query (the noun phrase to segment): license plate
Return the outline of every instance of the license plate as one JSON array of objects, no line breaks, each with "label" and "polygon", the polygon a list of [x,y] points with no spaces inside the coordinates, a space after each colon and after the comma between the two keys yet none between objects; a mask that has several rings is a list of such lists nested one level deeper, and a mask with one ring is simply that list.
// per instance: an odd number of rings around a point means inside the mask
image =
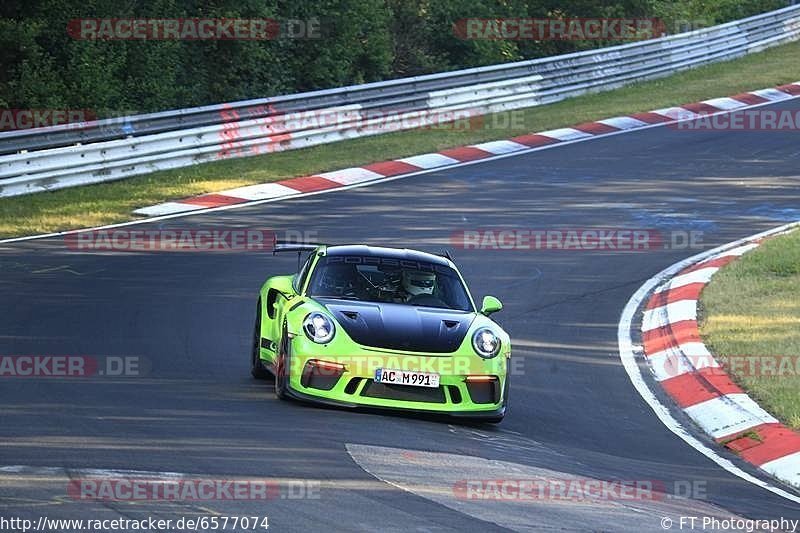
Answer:
[{"label": "license plate", "polygon": [[439,387],[440,378],[439,374],[398,370],[392,369],[378,368],[375,372],[375,382],[378,383],[404,385],[437,388]]}]

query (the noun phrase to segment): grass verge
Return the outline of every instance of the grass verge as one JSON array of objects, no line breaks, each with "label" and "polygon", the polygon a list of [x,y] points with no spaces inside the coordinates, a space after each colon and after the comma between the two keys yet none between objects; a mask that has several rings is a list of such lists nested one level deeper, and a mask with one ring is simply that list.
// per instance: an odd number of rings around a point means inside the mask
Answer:
[{"label": "grass verge", "polygon": [[553,104],[516,111],[512,121],[507,112],[487,117],[482,128],[466,130],[424,129],[351,140],[299,150],[241,159],[224,161],[150,174],[115,182],[4,199],[0,199],[0,237],[9,237],[121,222],[135,218],[134,209],[174,199],[241,186],[333,170],[523,134],[572,125],[587,121],[639,112],[788,83],[800,80],[800,43],[791,43],[742,58],[689,71],[658,80],[638,84],[612,91],[579,97]]},{"label": "grass verge", "polygon": [[701,301],[702,310],[701,333],[706,344],[725,366],[731,377],[769,412],[793,428],[800,429],[800,230],[787,235],[768,240],[757,249],[725,267],[713,277],[711,282],[703,291]]}]

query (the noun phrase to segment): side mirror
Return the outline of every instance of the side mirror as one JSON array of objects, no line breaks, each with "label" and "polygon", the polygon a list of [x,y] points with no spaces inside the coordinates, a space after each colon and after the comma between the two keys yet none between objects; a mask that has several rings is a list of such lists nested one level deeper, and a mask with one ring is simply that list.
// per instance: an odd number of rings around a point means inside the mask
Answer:
[{"label": "side mirror", "polygon": [[482,306],[480,312],[485,315],[489,315],[498,311],[500,311],[503,307],[502,303],[495,297],[486,295],[483,299]]},{"label": "side mirror", "polygon": [[295,292],[292,281],[292,276],[279,276],[274,278],[273,278],[270,284],[272,288],[287,297],[293,296]]}]

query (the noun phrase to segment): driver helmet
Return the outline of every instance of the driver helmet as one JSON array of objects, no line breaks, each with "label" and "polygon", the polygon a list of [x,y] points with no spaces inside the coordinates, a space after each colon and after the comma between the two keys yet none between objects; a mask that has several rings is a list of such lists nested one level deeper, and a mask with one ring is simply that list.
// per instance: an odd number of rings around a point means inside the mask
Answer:
[{"label": "driver helmet", "polygon": [[423,294],[432,295],[434,291],[435,283],[435,274],[430,272],[414,271],[403,271],[402,278],[402,284],[405,291],[409,294],[415,296]]}]

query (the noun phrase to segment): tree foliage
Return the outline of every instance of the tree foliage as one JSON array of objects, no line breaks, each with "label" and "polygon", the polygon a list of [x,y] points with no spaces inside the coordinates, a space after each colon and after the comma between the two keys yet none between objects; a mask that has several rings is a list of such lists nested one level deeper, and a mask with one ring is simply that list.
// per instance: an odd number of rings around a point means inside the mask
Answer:
[{"label": "tree foliage", "polygon": [[[456,36],[453,28],[459,19],[511,17],[661,17],[671,33],[686,26],[710,25],[781,7],[784,0],[491,0],[140,0],[5,0],[0,6],[0,108],[25,109],[90,109],[100,117],[193,106],[319,89],[552,55],[609,44],[598,41],[550,41],[466,40]],[[190,40],[77,40],[67,33],[69,20],[84,18],[189,18],[196,17],[319,21],[320,38],[295,39],[194,41]]]}]

